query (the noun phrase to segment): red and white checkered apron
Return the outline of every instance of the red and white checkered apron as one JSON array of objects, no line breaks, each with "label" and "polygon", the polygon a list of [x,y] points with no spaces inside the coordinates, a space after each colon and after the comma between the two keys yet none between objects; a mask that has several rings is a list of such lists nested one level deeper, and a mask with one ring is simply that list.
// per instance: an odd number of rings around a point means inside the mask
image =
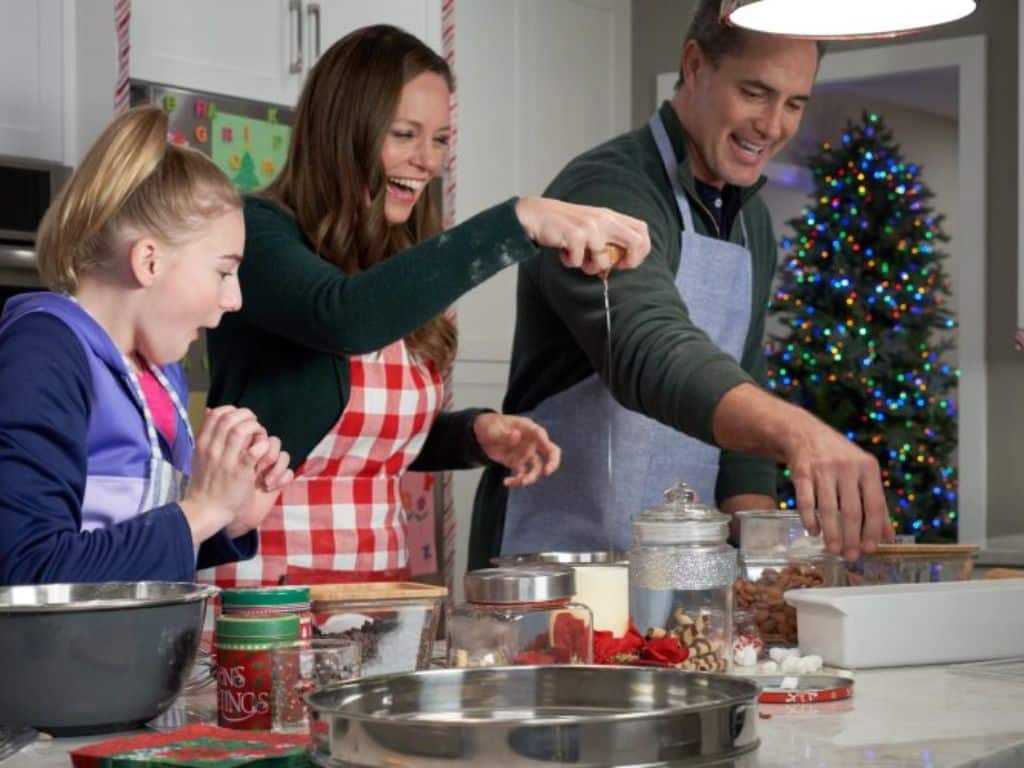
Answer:
[{"label": "red and white checkered apron", "polygon": [[252,559],[204,570],[199,577],[223,587],[279,584],[289,565],[326,571],[362,572],[370,575],[384,571],[399,572],[407,567],[406,521],[399,490],[399,479],[420,451],[441,404],[443,383],[433,364],[420,362],[409,354],[401,339],[378,352],[350,358],[350,398],[339,420],[298,468],[294,481],[284,488],[259,530],[259,553]]}]

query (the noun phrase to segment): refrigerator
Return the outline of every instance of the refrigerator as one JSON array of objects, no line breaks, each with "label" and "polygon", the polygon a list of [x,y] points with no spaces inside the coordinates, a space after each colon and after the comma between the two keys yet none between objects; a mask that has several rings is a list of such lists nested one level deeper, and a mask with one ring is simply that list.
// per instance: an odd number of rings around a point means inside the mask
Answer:
[{"label": "refrigerator", "polygon": [[[130,105],[156,104],[169,115],[169,142],[195,149],[209,156],[243,195],[257,192],[277,176],[286,161],[294,111],[286,106],[149,82],[133,80],[130,87]],[[440,510],[445,509],[445,495],[448,484],[442,473],[407,473],[402,482],[401,493],[408,520],[409,561],[414,579],[443,584],[445,571],[444,521]],[[189,409],[196,427],[209,385],[209,370],[205,349],[205,340],[202,336],[190,350],[185,362],[191,392]]]},{"label": "refrigerator", "polygon": [[280,171],[286,160],[294,113],[290,107],[141,81],[131,81],[130,100],[132,105],[153,104],[160,106],[169,116],[169,142],[190,147],[208,155],[242,193],[254,192],[267,185]]}]

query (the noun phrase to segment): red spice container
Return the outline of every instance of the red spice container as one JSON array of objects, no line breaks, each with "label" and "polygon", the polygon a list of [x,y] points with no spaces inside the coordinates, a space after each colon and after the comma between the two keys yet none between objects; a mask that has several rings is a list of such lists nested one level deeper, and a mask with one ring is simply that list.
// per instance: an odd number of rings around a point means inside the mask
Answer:
[{"label": "red spice container", "polygon": [[[274,689],[275,681],[272,668],[271,650],[280,647],[298,647],[299,618],[295,615],[260,618],[251,618],[221,615],[216,622],[216,674],[218,689],[218,722],[220,726],[244,730],[288,730],[290,717],[302,717],[301,711],[280,711],[287,708],[276,707]],[[278,685],[296,687],[299,683],[299,670],[295,669],[295,680],[277,680]]]},{"label": "red spice container", "polygon": [[464,585],[467,602],[455,608],[448,619],[448,662],[450,667],[468,667],[519,664],[565,664],[592,663],[592,614],[588,606],[571,602],[575,591],[575,575],[571,568],[554,566],[527,567],[483,569],[466,574]]},{"label": "red spice container", "polygon": [[230,616],[257,618],[296,615],[299,619],[299,640],[303,648],[309,648],[312,635],[312,620],[310,590],[308,586],[283,586],[277,587],[235,588],[222,590],[220,595],[222,614]]}]

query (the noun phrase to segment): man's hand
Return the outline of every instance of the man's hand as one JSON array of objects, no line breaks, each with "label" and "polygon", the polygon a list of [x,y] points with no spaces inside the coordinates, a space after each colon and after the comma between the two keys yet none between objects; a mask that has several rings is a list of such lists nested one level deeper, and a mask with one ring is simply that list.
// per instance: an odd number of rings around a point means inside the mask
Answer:
[{"label": "man's hand", "polygon": [[893,538],[878,464],[875,458],[810,414],[751,384],[741,384],[728,391],[720,400],[713,415],[713,431],[716,442],[724,448],[756,454],[784,463],[790,468],[797,495],[797,505],[806,528],[812,534],[819,533],[818,514],[828,551],[856,561],[862,550],[869,553],[876,550],[878,543]]},{"label": "man's hand", "polygon": [[861,550],[867,553],[875,552],[879,541],[892,539],[893,533],[888,521],[888,511],[877,460],[831,428],[805,413],[790,435],[784,461],[790,469],[799,509],[805,526],[810,533],[817,534],[819,527],[814,510],[819,514],[827,549],[833,554],[841,554],[848,561],[857,560]]}]

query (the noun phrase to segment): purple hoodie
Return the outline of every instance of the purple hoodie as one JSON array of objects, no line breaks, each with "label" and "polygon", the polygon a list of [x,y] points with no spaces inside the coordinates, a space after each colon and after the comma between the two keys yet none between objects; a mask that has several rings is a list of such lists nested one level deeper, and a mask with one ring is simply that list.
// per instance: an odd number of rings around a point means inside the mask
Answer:
[{"label": "purple hoodie", "polygon": [[[29,293],[9,299],[0,318],[0,401],[19,402],[24,411],[15,417],[0,405],[0,582],[82,581],[150,578],[192,580],[196,566],[189,528],[177,503],[150,510],[140,510],[151,454],[144,420],[122,355],[104,329],[78,303],[55,293]],[[233,542],[222,533],[204,544],[199,555],[200,567],[251,556],[256,550],[254,532]],[[185,475],[191,471],[192,444],[180,413],[173,446],[162,441],[165,457]],[[161,369],[183,403],[188,399],[183,368],[176,363]],[[56,411],[74,434],[54,435],[48,424]],[[39,318],[36,312],[58,319],[60,325]],[[78,344],[61,332],[69,328]]]}]

